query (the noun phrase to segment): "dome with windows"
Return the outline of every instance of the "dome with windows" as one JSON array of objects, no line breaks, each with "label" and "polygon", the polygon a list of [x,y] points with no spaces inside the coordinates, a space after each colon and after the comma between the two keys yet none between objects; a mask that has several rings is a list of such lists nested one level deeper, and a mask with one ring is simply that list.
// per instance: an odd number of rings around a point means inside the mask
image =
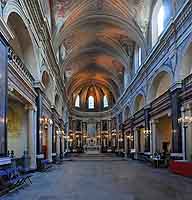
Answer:
[{"label": "dome with windows", "polygon": [[105,111],[111,108],[115,104],[115,100],[114,96],[110,90],[106,87],[102,85],[94,83],[92,84],[84,85],[75,91],[72,101],[73,101],[73,107],[78,110],[80,111],[93,112],[100,112]]}]

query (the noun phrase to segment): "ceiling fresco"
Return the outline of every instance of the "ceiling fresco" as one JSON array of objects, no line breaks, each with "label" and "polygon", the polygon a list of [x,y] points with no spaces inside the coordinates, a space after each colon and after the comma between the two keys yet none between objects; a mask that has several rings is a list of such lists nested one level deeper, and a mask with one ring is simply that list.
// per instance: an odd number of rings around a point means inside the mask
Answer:
[{"label": "ceiling fresco", "polygon": [[63,46],[65,50],[65,54],[62,64],[61,62],[62,71],[65,75],[66,86],[72,91],[78,90],[78,87],[83,87],[83,83],[89,83],[89,81],[95,81],[106,85],[114,95],[116,97],[123,92],[124,73],[130,66],[130,59],[132,59],[130,53],[135,46],[145,47],[146,33],[148,25],[152,0],[52,0],[53,9],[52,8],[55,21],[54,42],[55,51],[58,52],[61,46]]}]

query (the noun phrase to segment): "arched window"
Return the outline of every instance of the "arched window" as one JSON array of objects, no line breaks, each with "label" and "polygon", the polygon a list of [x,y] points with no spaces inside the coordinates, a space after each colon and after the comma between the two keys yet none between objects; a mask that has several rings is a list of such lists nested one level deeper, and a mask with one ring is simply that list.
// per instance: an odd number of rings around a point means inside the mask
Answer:
[{"label": "arched window", "polygon": [[134,51],[134,68],[135,74],[141,65],[142,63],[142,48],[137,45],[136,44]]},{"label": "arched window", "polygon": [[93,96],[89,96],[88,101],[88,108],[90,109],[94,109],[94,97]]},{"label": "arched window", "polygon": [[142,50],[139,46],[138,53],[138,66],[141,66],[142,62]]},{"label": "arched window", "polygon": [[151,23],[152,23],[152,46],[154,46],[158,40],[159,36],[160,36],[164,29],[165,13],[164,5],[163,4],[163,0],[157,0],[157,3],[156,3],[154,8],[153,11]]},{"label": "arched window", "polygon": [[78,94],[75,101],[75,107],[80,107],[80,96]]},{"label": "arched window", "polygon": [[109,106],[108,101],[108,99],[106,95],[103,97],[103,102],[104,108],[108,107]]},{"label": "arched window", "polygon": [[164,9],[163,4],[160,8],[158,15],[157,24],[158,22],[158,36],[163,32],[164,28]]}]

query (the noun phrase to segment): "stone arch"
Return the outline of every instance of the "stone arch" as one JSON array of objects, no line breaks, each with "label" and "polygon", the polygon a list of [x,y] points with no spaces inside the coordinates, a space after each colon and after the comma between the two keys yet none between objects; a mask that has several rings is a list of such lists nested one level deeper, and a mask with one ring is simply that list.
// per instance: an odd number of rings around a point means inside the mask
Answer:
[{"label": "stone arch", "polygon": [[185,47],[182,56],[181,54],[180,62],[180,66],[177,67],[178,73],[178,77],[176,77],[180,80],[182,80],[188,76],[192,73],[192,33],[191,36],[191,40],[188,40],[187,43],[186,49]]},{"label": "stone arch", "polygon": [[4,13],[5,14],[4,19],[7,24],[13,33],[14,34],[14,38],[10,43],[11,47],[13,48],[15,52],[23,62],[26,66],[35,79],[38,79],[38,75],[40,74],[38,67],[37,59],[38,57],[35,47],[35,42],[34,44],[33,36],[30,30],[27,19],[26,19],[24,14],[19,5],[14,1],[9,1],[11,2],[8,2],[5,8]]},{"label": "stone arch", "polygon": [[46,90],[47,88],[48,90],[48,88],[50,85],[50,78],[49,74],[45,69],[42,74],[41,80]]},{"label": "stone arch", "polygon": [[[156,0],[153,7],[152,11],[151,20],[151,34],[152,46],[154,46],[158,39],[159,35],[159,31],[158,16],[161,9],[161,7],[162,9],[164,5],[163,0]],[[165,19],[162,19],[162,24],[164,20]]]},{"label": "stone arch", "polygon": [[141,93],[140,93],[135,97],[134,106],[134,111],[136,112],[140,110],[144,107],[145,103],[145,98],[143,94]]},{"label": "stone arch", "polygon": [[172,78],[171,74],[167,71],[165,70],[161,70],[159,73],[155,74],[154,78],[152,79],[151,84],[149,87],[148,101],[150,102],[157,98],[166,92],[170,87],[172,83]]}]

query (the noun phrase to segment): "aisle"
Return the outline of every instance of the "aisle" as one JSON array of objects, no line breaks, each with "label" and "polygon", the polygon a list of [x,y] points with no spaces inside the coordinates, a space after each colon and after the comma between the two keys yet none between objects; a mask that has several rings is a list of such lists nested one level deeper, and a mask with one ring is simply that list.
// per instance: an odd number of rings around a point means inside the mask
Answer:
[{"label": "aisle", "polygon": [[115,162],[111,161],[84,161],[86,162],[78,161],[66,161],[63,165],[57,166],[49,172],[45,173],[38,173],[34,174],[32,186],[28,186],[1,199],[6,200],[90,200],[132,200],[191,200],[192,194],[192,179],[190,179],[170,174],[166,169],[153,169],[137,161],[119,161]]}]

